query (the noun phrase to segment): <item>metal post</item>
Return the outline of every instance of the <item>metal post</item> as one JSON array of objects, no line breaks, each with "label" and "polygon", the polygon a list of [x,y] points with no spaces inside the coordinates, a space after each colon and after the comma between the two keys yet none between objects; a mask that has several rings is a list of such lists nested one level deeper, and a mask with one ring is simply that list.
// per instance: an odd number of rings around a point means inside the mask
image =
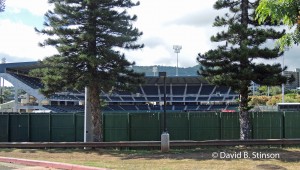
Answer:
[{"label": "metal post", "polygon": [[20,90],[16,87],[15,86],[15,91],[14,98],[15,102],[14,100],[14,105],[13,112],[18,112],[18,90]]},{"label": "metal post", "polygon": [[[1,103],[4,103],[4,78],[2,77],[0,77],[0,87],[1,87],[0,90],[0,94],[2,98]],[[6,58],[5,57],[1,59],[1,64],[5,64],[6,62]],[[2,85],[1,85],[1,81],[2,81]]]},{"label": "metal post", "polygon": [[84,142],[91,142],[93,141],[92,128],[92,116],[90,110],[90,105],[88,97],[89,91],[87,87],[85,87],[85,106],[84,123]]},{"label": "metal post", "polygon": [[177,54],[177,63],[176,72],[176,76],[178,76],[178,52]]},{"label": "metal post", "polygon": [[161,151],[164,152],[168,152],[170,148],[169,141],[169,135],[167,131],[167,124],[166,107],[166,72],[159,72],[159,77],[163,77],[164,85],[164,109],[163,120],[164,118],[163,133],[161,135]]},{"label": "metal post", "polygon": [[166,118],[167,120],[166,115],[166,76],[164,76],[164,132],[167,132],[167,121]]}]

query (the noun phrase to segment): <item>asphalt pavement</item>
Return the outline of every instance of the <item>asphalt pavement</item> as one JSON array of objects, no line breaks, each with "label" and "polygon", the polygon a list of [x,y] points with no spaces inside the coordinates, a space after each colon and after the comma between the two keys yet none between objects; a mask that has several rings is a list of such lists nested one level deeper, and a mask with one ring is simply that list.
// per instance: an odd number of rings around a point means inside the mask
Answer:
[{"label": "asphalt pavement", "polygon": [[[69,164],[65,163],[53,162],[45,161],[33,160],[14,158],[4,157],[0,157],[0,167],[1,165],[2,167],[3,165],[3,170],[55,170],[59,169],[70,170],[107,170],[109,169],[101,168],[91,167],[79,165]],[[15,167],[13,166],[17,166],[20,165],[24,167]],[[4,169],[4,168],[8,168],[6,169]]]},{"label": "asphalt pavement", "polygon": [[0,162],[0,170],[58,170],[53,168],[48,168],[36,166],[31,166],[21,165],[17,164],[9,163]]}]

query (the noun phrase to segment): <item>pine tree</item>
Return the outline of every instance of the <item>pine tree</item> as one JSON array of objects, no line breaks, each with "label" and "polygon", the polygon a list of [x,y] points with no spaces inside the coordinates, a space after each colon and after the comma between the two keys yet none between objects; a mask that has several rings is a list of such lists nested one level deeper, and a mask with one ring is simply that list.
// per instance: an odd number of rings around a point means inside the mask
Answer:
[{"label": "pine tree", "polygon": [[258,1],[251,2],[248,0],[219,0],[214,4],[214,8],[218,10],[225,9],[229,9],[229,13],[226,13],[224,17],[217,16],[213,25],[214,26],[223,28],[224,30],[211,37],[211,42],[218,42],[219,46],[215,49],[210,50],[204,54],[199,54],[197,59],[201,65],[199,72],[199,74],[207,78],[212,84],[229,86],[238,93],[240,94],[239,103],[240,137],[241,140],[250,139],[251,137],[250,133],[251,125],[249,112],[250,108],[248,105],[249,97],[249,88],[251,81],[261,85],[279,85],[282,83],[286,82],[286,78],[280,73],[287,68],[281,68],[281,65],[277,63],[272,65],[268,64],[254,62],[258,59],[275,59],[279,57],[283,54],[278,48],[266,48],[264,43],[268,40],[274,40],[279,38],[285,33],[276,31],[272,28],[272,24],[269,22],[264,23],[266,26],[259,26],[258,22],[255,19],[255,10],[258,4]]},{"label": "pine tree", "polygon": [[41,77],[44,87],[41,91],[46,96],[53,93],[70,89],[74,89],[83,90],[84,86],[88,88],[89,92],[88,100],[90,101],[93,126],[93,141],[103,141],[102,130],[102,118],[100,94],[102,91],[108,92],[114,89],[130,89],[142,81],[143,74],[135,73],[132,69],[133,63],[127,61],[124,54],[120,52],[120,49],[139,49],[144,46],[135,42],[142,33],[131,24],[137,19],[137,16],[132,16],[128,14],[126,10],[135,6],[139,5],[139,2],[134,3],[129,0],[80,0],[49,0],[48,2],[54,6],[54,10],[49,10],[45,15],[44,30],[35,30],[50,37],[40,44],[42,46],[52,46],[56,47],[58,54],[46,58],[41,62],[46,67],[32,71],[33,75]]}]

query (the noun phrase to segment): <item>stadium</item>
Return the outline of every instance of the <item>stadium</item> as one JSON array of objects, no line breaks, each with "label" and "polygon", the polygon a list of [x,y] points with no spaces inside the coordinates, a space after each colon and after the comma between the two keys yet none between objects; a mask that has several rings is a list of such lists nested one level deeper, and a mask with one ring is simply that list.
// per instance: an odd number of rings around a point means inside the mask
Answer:
[{"label": "stadium", "polygon": [[[6,63],[0,65],[0,76],[14,86],[15,91],[14,100],[7,103],[2,104],[1,111],[4,112],[50,112],[54,113],[75,112],[84,112],[84,92],[76,91],[72,91],[60,92],[53,94],[47,98],[38,91],[44,86],[39,79],[29,75],[30,70],[41,67],[40,62],[20,62],[18,63]],[[238,95],[229,87],[216,86],[208,84],[204,79],[198,76],[171,76],[166,78],[166,110],[178,112],[191,111],[232,111],[237,109],[237,103]],[[102,110],[106,112],[135,111],[141,111],[145,112],[150,111],[159,111],[163,110],[164,98],[164,79],[158,76],[145,76],[146,83],[140,84],[135,91],[114,91],[109,93],[101,92],[100,96],[105,101],[105,105]],[[19,89],[26,93],[21,97],[18,93]]]}]

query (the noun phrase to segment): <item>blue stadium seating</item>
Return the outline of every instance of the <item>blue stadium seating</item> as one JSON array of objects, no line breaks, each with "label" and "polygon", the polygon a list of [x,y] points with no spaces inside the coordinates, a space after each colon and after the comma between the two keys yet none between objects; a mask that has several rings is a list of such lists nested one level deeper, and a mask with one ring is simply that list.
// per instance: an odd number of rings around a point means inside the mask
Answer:
[{"label": "blue stadium seating", "polygon": [[156,95],[157,97],[158,93],[158,87],[156,86],[143,86],[143,89],[146,95]]},{"label": "blue stadium seating", "polygon": [[185,90],[185,86],[172,86],[172,94],[175,95],[184,95]]},{"label": "blue stadium seating", "polygon": [[34,89],[38,89],[43,87],[42,83],[41,83],[40,79],[32,77],[27,76],[20,74],[12,73],[8,73],[24,83],[25,84],[29,86]]},{"label": "blue stadium seating", "polygon": [[[168,77],[168,83],[166,87],[166,99],[168,103],[166,107],[167,110],[176,111],[188,111],[192,110],[199,111],[217,111],[219,110],[237,108],[237,104],[223,104],[226,103],[236,103],[238,95],[228,87],[211,85],[206,83],[197,83],[194,79],[191,84],[185,82],[190,78],[181,78],[177,77],[173,79]],[[102,100],[106,101],[107,106],[101,109],[104,111],[162,111],[164,108],[160,105],[156,105],[156,103],[162,104],[164,95],[164,87],[162,84],[161,79],[153,77],[147,80],[148,84],[138,86],[136,90],[132,92],[126,91],[115,90],[111,93],[102,92],[100,96]],[[81,105],[78,105],[79,102],[85,99],[83,92],[72,92],[70,93],[59,93],[51,95],[49,98],[51,105],[45,105],[45,107],[56,112],[83,112],[85,108]],[[44,87],[39,79],[21,74],[13,73],[9,73],[13,76],[27,85],[34,89]]]},{"label": "blue stadium seating", "polygon": [[187,88],[186,94],[198,94],[198,93],[200,86],[190,85],[188,85]]},{"label": "blue stadium seating", "polygon": [[200,95],[209,95],[214,91],[212,90],[216,87],[212,85],[203,85],[201,89]]}]

